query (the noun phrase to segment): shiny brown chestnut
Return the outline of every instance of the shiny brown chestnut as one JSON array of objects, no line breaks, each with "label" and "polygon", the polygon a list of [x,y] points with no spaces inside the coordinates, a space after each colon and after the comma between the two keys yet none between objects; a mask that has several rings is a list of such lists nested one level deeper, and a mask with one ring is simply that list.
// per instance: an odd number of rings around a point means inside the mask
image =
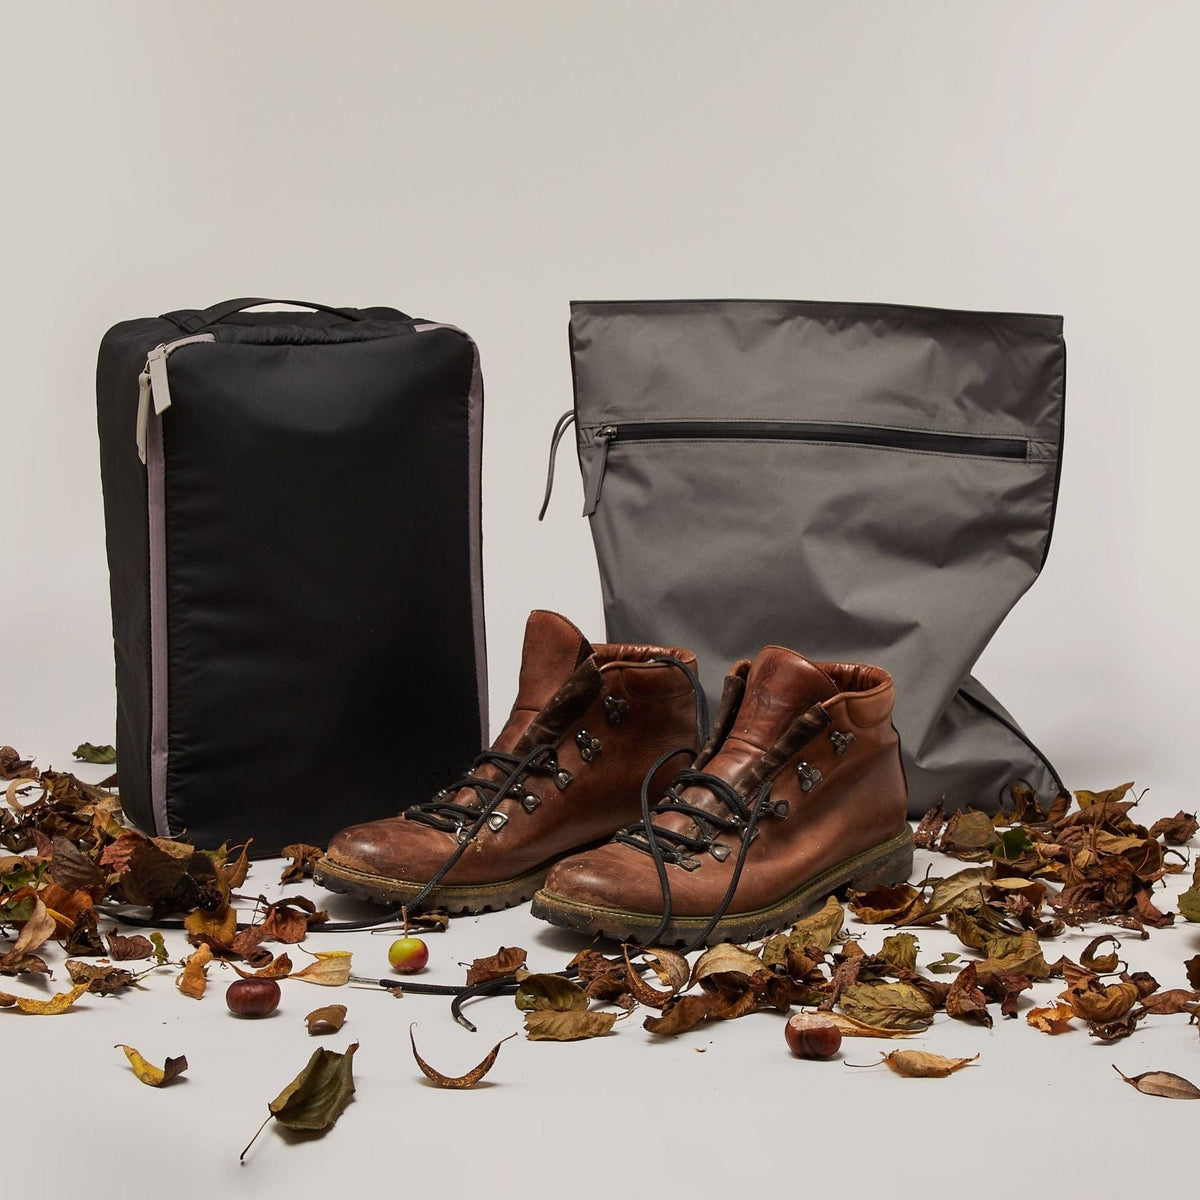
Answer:
[{"label": "shiny brown chestnut", "polygon": [[239,979],[229,985],[226,991],[225,998],[227,1006],[231,1012],[238,1016],[249,1017],[264,1017],[275,1011],[280,1001],[281,993],[278,983],[271,979],[255,977]]},{"label": "shiny brown chestnut", "polygon": [[829,1059],[838,1052],[842,1039],[841,1031],[833,1021],[819,1014],[799,1013],[790,1017],[785,1027],[785,1038],[792,1053],[798,1057],[810,1059]]}]

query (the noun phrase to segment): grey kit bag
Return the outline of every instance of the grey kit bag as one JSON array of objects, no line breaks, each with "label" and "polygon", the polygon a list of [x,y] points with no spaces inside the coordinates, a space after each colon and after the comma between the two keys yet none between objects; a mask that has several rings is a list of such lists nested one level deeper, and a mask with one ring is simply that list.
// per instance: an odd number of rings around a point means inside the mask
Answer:
[{"label": "grey kit bag", "polygon": [[1049,547],[1061,465],[1065,356],[1061,317],[948,311],[898,306],[768,301],[574,302],[569,325],[576,407],[561,420],[556,438],[574,416],[588,515],[599,564],[608,639],[657,641],[694,648],[714,699],[728,665],[772,642],[794,648],[814,659],[873,663],[889,669],[897,683],[896,713],[914,816],[938,801],[995,809],[1006,787],[1021,779],[1047,797],[1063,788],[1056,771],[1005,709],[969,672],[1001,622],[1039,573]]}]

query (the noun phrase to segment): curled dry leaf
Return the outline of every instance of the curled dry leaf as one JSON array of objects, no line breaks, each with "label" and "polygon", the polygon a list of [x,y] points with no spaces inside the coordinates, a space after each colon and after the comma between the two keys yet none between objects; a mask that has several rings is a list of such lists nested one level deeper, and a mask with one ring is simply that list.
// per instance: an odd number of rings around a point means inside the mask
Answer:
[{"label": "curled dry leaf", "polygon": [[884,938],[880,952],[880,957],[893,966],[903,971],[911,972],[915,971],[919,947],[918,939],[910,933],[900,933]]},{"label": "curled dry leaf", "polygon": [[1058,1004],[1053,1006],[1032,1008],[1026,1015],[1027,1023],[1034,1028],[1048,1034],[1054,1035],[1069,1031],[1074,1028],[1071,1023],[1074,1013],[1069,1004]]},{"label": "curled dry leaf", "polygon": [[317,910],[313,901],[306,896],[295,896],[274,901],[267,906],[262,923],[263,940],[275,940],[288,944],[296,944],[305,939],[309,924],[321,923],[328,919],[328,914]]},{"label": "curled dry leaf", "polygon": [[319,951],[313,953],[314,961],[303,968],[293,973],[287,977],[324,986],[341,986],[347,984],[350,977],[352,958],[352,952],[344,951]]},{"label": "curled dry leaf", "polygon": [[1102,985],[1098,980],[1092,979],[1084,986],[1070,988],[1060,996],[1071,1008],[1074,1014],[1084,1020],[1101,1024],[1119,1020],[1127,1014],[1140,997],[1136,983],[1123,981],[1107,986]]},{"label": "curled dry leaf", "polygon": [[811,947],[826,951],[843,928],[845,913],[843,907],[834,896],[830,896],[819,911],[797,922],[787,936],[788,942],[801,950]]},{"label": "curled dry leaf", "polygon": [[475,1086],[486,1076],[495,1063],[501,1047],[504,1043],[517,1035],[515,1033],[495,1044],[481,1062],[461,1076],[449,1077],[431,1066],[418,1052],[413,1033],[414,1026],[410,1025],[410,1041],[415,1061],[424,1075],[438,1087],[452,1089],[465,1089]]},{"label": "curled dry leaf", "polygon": [[1144,1094],[1166,1098],[1195,1100],[1200,1098],[1200,1089],[1183,1077],[1172,1073],[1160,1071],[1147,1072],[1131,1077],[1125,1075],[1114,1063],[1113,1068],[1123,1080]]},{"label": "curled dry leaf", "polygon": [[249,972],[241,970],[236,964],[230,964],[236,973],[243,978],[258,978],[277,979],[289,977],[293,965],[289,956],[285,953],[281,953],[265,965]]},{"label": "curled dry leaf", "polygon": [[269,1105],[269,1115],[240,1156],[242,1160],[267,1123],[273,1118],[291,1131],[323,1134],[334,1125],[354,1094],[353,1058],[359,1044],[355,1041],[342,1054],[322,1048],[315,1050],[304,1068]]},{"label": "curled dry leaf", "polygon": [[94,965],[71,958],[64,965],[73,984],[88,984],[92,994],[107,995],[120,991],[136,982],[136,977],[128,970],[110,965]]},{"label": "curled dry leaf", "polygon": [[528,1040],[568,1041],[588,1039],[608,1034],[617,1020],[617,1014],[607,1012],[584,1010],[562,1011],[545,1010],[525,1012],[525,1029]]},{"label": "curled dry leaf", "polygon": [[674,1036],[692,1029],[707,1019],[725,1001],[717,992],[703,992],[696,994],[677,995],[659,1016],[648,1016],[643,1023],[645,1030],[660,1036]]},{"label": "curled dry leaf", "polygon": [[186,1071],[188,1067],[186,1056],[168,1057],[161,1068],[149,1063],[135,1048],[119,1043],[115,1048],[121,1049],[126,1056],[138,1080],[147,1086],[158,1087],[167,1085]]},{"label": "curled dry leaf", "polygon": [[[1080,965],[1085,969],[1100,974],[1110,973],[1116,970],[1120,962],[1116,949],[1120,944],[1118,939],[1111,935],[1102,935],[1093,939],[1084,950],[1080,956]],[[1096,955],[1099,948],[1106,944],[1110,944],[1114,947],[1113,951],[1105,955]]]},{"label": "curled dry leaf", "polygon": [[194,945],[205,943],[218,950],[225,951],[232,949],[237,927],[237,919],[235,911],[225,902],[212,911],[197,908],[184,919],[184,927],[188,933],[188,940]]},{"label": "curled dry leaf", "polygon": [[56,994],[48,1000],[36,1000],[0,992],[0,1008],[12,1008],[31,1015],[58,1015],[65,1012],[72,1007],[79,998],[90,989],[87,982],[74,985],[69,991]]},{"label": "curled dry leaf", "polygon": [[968,1058],[951,1058],[916,1050],[891,1051],[881,1059],[896,1073],[906,1078],[943,1078],[958,1071],[979,1058],[978,1054]]},{"label": "curled dry leaf", "polygon": [[518,947],[502,947],[493,955],[474,959],[467,972],[466,983],[468,987],[513,975],[525,965],[527,954],[525,949]]},{"label": "curled dry leaf", "polygon": [[588,999],[584,990],[572,981],[562,976],[553,974],[532,974],[525,977],[519,984],[514,1000],[517,1008],[526,1011],[540,1011],[544,1010],[560,1012],[585,1010],[588,1006]]},{"label": "curled dry leaf", "polygon": [[323,850],[318,846],[300,843],[285,845],[280,852],[282,858],[289,860],[285,865],[280,877],[280,884],[296,883],[311,875],[313,864],[323,855]]},{"label": "curled dry leaf", "polygon": [[924,916],[927,910],[920,890],[910,884],[905,883],[893,886],[879,886],[865,893],[851,892],[849,906],[859,921],[868,924],[881,924],[905,925]]},{"label": "curled dry leaf", "polygon": [[640,952],[646,957],[659,956],[651,963],[659,977],[669,984],[667,989],[658,989],[649,984],[633,966],[629,957],[629,946],[624,946],[623,950],[626,973],[623,987],[639,1003],[655,1009],[663,1009],[688,981],[688,965],[683,956],[671,951],[657,949]]},{"label": "curled dry leaf", "polygon": [[40,898],[35,896],[32,915],[24,922],[12,949],[0,959],[0,965],[14,964],[39,947],[49,938],[54,935],[57,925],[55,919]]},{"label": "curled dry leaf", "polygon": [[176,981],[176,985],[183,994],[194,999],[200,999],[204,994],[207,983],[207,967],[213,957],[211,948],[206,944],[202,944],[185,960],[182,970]]},{"label": "curled dry leaf", "polygon": [[148,959],[154,954],[154,948],[149,938],[139,934],[126,936],[111,932],[106,935],[109,957],[114,961],[126,961]]},{"label": "curled dry leaf", "polygon": [[98,745],[87,742],[79,744],[71,753],[76,760],[91,764],[110,765],[116,762],[116,752],[115,747],[109,744]]},{"label": "curled dry leaf", "polygon": [[347,1014],[347,1006],[340,1004],[334,1004],[318,1008],[307,1014],[305,1018],[308,1033],[314,1036],[337,1032],[342,1028]]},{"label": "curled dry leaf", "polygon": [[749,978],[763,969],[763,962],[758,956],[739,946],[728,943],[721,943],[706,950],[697,960],[692,969],[689,987],[699,984],[703,986],[714,977],[731,975]]},{"label": "curled dry leaf", "polygon": [[960,972],[951,985],[945,997],[945,1011],[952,1018],[981,1024],[988,1028],[992,1028],[993,1020],[987,1009],[987,996],[977,982],[977,965],[971,961]]}]

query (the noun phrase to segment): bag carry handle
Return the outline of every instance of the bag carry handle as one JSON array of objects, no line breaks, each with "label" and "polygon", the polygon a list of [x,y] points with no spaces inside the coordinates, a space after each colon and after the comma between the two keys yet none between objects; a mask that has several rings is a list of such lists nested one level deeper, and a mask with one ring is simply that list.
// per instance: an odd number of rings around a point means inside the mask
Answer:
[{"label": "bag carry handle", "polygon": [[350,309],[341,309],[313,302],[293,300],[277,300],[261,298],[238,298],[219,303],[193,315],[179,318],[177,322],[186,332],[194,332],[221,321],[237,312],[254,307],[271,304],[288,304],[337,315],[353,322],[365,319],[358,311]]}]

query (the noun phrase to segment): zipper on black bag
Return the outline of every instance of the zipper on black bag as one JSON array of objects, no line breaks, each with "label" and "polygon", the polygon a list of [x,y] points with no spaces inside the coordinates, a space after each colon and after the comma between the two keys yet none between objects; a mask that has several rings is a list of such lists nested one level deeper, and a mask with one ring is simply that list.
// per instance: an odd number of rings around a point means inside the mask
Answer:
[{"label": "zipper on black bag", "polygon": [[[845,423],[769,421],[639,421],[624,425],[604,424],[594,434],[595,449],[589,469],[583,515],[592,516],[598,504],[610,446],[615,442],[641,442],[663,440],[776,441],[838,444],[940,454],[955,454],[1014,462],[1028,462],[1028,444],[1024,438],[927,431]],[[565,414],[555,432],[542,515],[549,500],[556,445],[572,414]]]}]

